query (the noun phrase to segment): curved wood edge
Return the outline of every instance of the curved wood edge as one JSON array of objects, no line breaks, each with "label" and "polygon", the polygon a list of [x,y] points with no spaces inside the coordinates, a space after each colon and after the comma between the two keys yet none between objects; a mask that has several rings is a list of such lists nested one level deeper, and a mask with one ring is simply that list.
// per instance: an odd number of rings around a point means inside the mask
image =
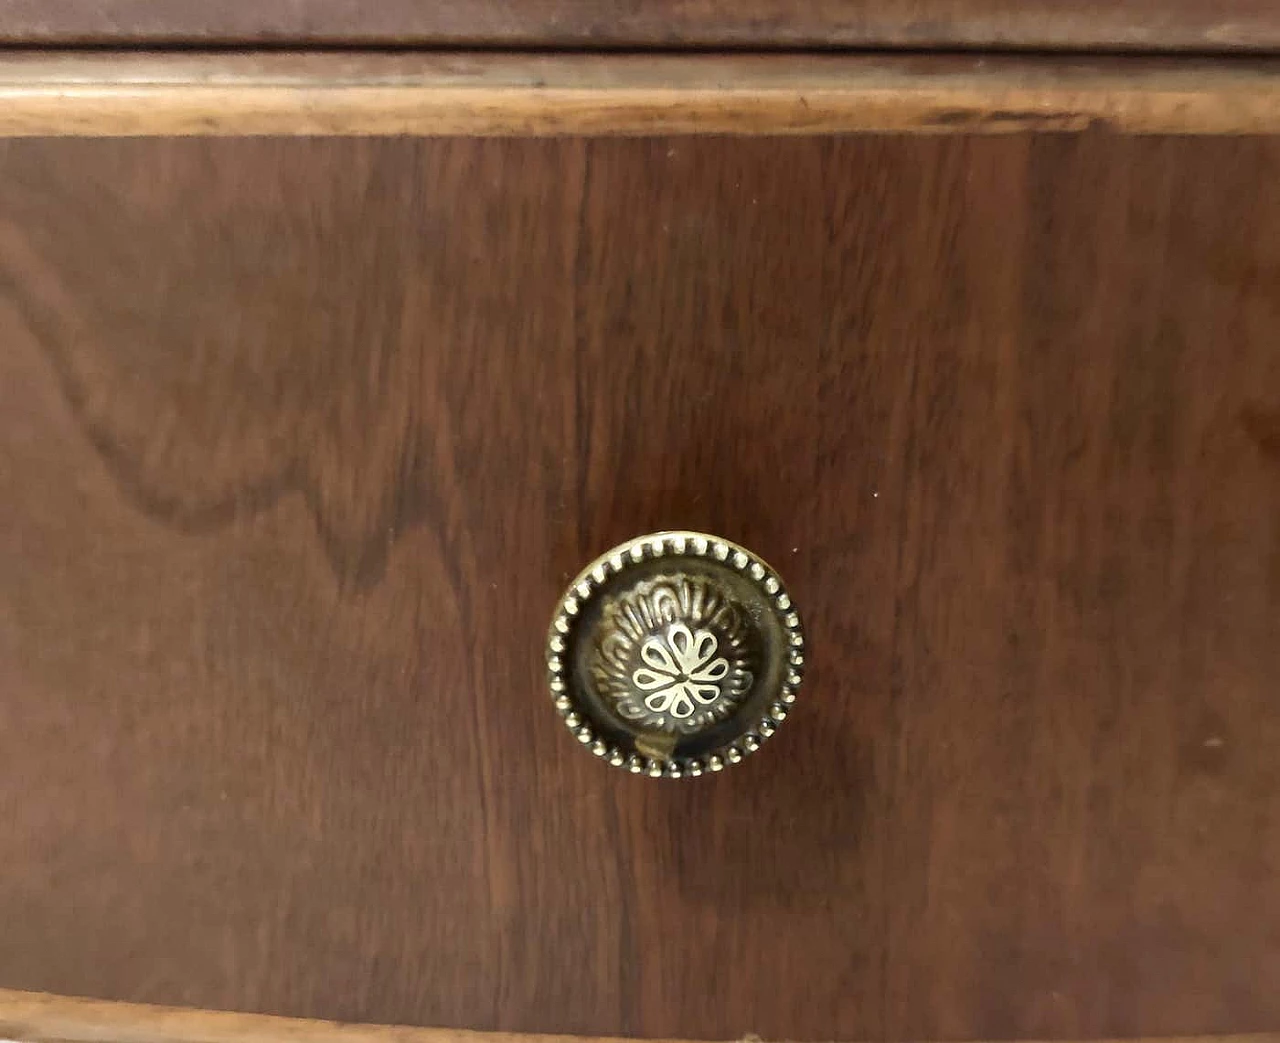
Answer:
[{"label": "curved wood edge", "polygon": [[809,55],[684,56],[491,54],[0,52],[0,136],[401,135],[539,136],[548,135],[928,133],[1066,132],[1102,128],[1133,134],[1267,134],[1280,132],[1280,59],[1099,59]]},{"label": "curved wood edge", "polygon": [[[265,1015],[165,1007],[0,989],[0,1040],[27,1043],[553,1043],[606,1043],[605,1038],[484,1032],[450,1029],[348,1024]],[[1280,1032],[1199,1037],[1161,1037],[1163,1043],[1280,1043]],[[1117,1043],[1121,1041],[1093,1041],[1097,1043]]]},{"label": "curved wood edge", "polygon": [[[491,1033],[455,1029],[353,1024],[245,1013],[177,1008],[0,989],[0,1041],[27,1043],[582,1043],[579,1037],[547,1035]],[[1271,1040],[1260,1040],[1256,1043],[1278,1043]]]}]

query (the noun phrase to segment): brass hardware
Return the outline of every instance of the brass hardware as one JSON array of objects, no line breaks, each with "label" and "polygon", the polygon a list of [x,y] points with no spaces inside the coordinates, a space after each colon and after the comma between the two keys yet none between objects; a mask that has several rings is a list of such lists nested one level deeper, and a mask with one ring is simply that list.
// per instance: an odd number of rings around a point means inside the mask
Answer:
[{"label": "brass hardware", "polygon": [[685,777],[720,771],[758,749],[789,714],[803,675],[805,647],[800,619],[776,571],[752,553],[722,538],[695,532],[661,532],[638,537],[610,550],[586,568],[572,583],[555,610],[547,646],[549,682],[554,704],[574,736],[595,755],[617,767],[653,777]]}]

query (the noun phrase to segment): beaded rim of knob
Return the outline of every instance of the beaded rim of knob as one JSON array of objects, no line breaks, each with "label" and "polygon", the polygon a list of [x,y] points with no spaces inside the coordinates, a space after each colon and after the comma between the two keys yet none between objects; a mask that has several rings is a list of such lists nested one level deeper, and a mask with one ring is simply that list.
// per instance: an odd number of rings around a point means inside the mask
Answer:
[{"label": "beaded rim of knob", "polygon": [[[614,547],[591,563],[572,581],[556,607],[546,646],[548,684],[554,705],[571,734],[596,757],[624,771],[654,778],[686,778],[719,772],[759,750],[789,715],[804,677],[805,641],[802,623],[778,572],[751,551],[721,537],[694,531],[663,531],[636,537]],[[786,640],[786,660],[778,693],[755,722],[746,723],[737,738],[699,756],[654,757],[624,750],[594,729],[582,707],[575,701],[569,678],[568,650],[574,622],[585,604],[612,578],[643,562],[667,558],[701,558],[731,569],[753,584],[771,607]]]}]

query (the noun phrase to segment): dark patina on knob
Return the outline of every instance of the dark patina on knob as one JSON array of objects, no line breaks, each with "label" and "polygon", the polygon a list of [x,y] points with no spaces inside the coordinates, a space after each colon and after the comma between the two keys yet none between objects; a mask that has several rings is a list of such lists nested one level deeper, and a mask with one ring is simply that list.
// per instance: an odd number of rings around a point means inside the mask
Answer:
[{"label": "dark patina on knob", "polygon": [[776,571],[751,552],[719,536],[674,530],[641,536],[613,548],[582,571],[559,602],[550,629],[547,652],[549,683],[555,706],[580,744],[612,765],[653,777],[685,777],[720,771],[758,749],[788,715],[802,679],[805,649],[801,621]]}]

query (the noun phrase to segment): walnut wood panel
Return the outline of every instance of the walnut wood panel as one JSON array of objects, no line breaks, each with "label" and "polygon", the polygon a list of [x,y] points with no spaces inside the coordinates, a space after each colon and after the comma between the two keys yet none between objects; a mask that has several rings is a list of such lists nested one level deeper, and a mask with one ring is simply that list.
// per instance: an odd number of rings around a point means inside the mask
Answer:
[{"label": "walnut wood panel", "polygon": [[0,41],[15,43],[232,43],[425,44],[578,47],[857,47],[1208,50],[1265,50],[1280,47],[1280,17],[1272,0],[802,0],[735,0],[648,0],[644,3],[611,3],[600,0],[386,0],[362,4],[349,0],[312,0],[306,4],[244,0],[59,0],[0,0]]},{"label": "walnut wood panel", "polygon": [[[1280,142],[1257,139],[1129,139],[1100,134],[1004,138],[6,141],[0,144],[0,817],[0,985],[113,998],[337,1019],[505,1030],[709,1038],[1043,1038],[1241,1032],[1280,1026],[1280,350]],[[672,525],[724,532],[776,562],[806,617],[813,665],[797,710],[765,752],[723,776],[675,785],[634,779],[595,763],[564,732],[543,691],[542,641],[550,607],[568,577],[595,553],[632,534]]]},{"label": "walnut wood panel", "polygon": [[484,135],[825,134],[874,131],[1007,134],[1034,131],[1121,130],[1128,133],[1228,134],[1280,133],[1280,59],[1114,58],[833,55],[650,55],[344,52],[340,53],[108,52],[11,51],[0,56],[0,136]]}]

